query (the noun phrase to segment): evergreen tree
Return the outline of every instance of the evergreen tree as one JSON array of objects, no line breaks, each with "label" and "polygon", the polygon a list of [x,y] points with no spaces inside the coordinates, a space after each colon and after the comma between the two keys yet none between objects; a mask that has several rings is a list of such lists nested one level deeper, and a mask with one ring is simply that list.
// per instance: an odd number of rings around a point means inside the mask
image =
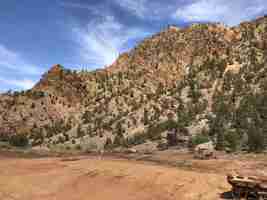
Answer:
[{"label": "evergreen tree", "polygon": [[234,130],[230,130],[225,134],[224,138],[225,142],[225,146],[232,152],[233,152],[237,151],[240,147],[241,136],[239,135],[238,131]]},{"label": "evergreen tree", "polygon": [[111,149],[113,144],[111,138],[108,137],[104,146],[104,149],[108,150]]},{"label": "evergreen tree", "polygon": [[123,136],[123,131],[124,133],[123,128],[121,122],[118,122],[116,127],[117,133],[118,136],[121,137]]},{"label": "evergreen tree", "polygon": [[222,151],[222,149],[223,151],[225,146],[224,143],[224,134],[222,130],[220,130],[217,132],[216,139],[216,150]]},{"label": "evergreen tree", "polygon": [[148,111],[147,109],[144,109],[144,124],[145,126],[149,124],[149,120]]},{"label": "evergreen tree", "polygon": [[251,124],[250,128],[248,130],[248,147],[250,152],[260,152],[264,150],[264,136],[261,130],[257,128],[254,124]]},{"label": "evergreen tree", "polygon": [[26,134],[14,134],[16,135],[12,135],[9,140],[9,143],[14,146],[20,147],[24,147],[28,145],[29,143],[28,136],[27,138]]},{"label": "evergreen tree", "polygon": [[83,130],[82,129],[81,124],[79,124],[77,130],[77,138],[80,138],[84,136],[85,134]]}]

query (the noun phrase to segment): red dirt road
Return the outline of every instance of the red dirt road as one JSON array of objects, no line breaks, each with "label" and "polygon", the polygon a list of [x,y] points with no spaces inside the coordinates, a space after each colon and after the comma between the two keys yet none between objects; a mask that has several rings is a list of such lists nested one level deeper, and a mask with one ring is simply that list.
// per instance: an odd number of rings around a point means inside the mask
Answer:
[{"label": "red dirt road", "polygon": [[151,163],[131,161],[111,158],[100,159],[96,157],[81,157],[77,160],[63,160],[59,158],[26,159],[10,158],[0,158],[0,200],[121,200],[202,200],[218,200],[223,192],[229,191],[229,187],[225,180],[225,176],[208,173],[200,173],[192,171],[185,171],[180,169],[163,166],[155,165]]}]

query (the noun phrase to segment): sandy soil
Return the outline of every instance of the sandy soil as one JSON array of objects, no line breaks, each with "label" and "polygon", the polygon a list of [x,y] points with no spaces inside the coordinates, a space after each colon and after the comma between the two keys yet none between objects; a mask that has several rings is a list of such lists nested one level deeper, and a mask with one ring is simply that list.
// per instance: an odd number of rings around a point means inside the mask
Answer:
[{"label": "sandy soil", "polygon": [[220,199],[220,195],[225,192],[230,190],[230,186],[226,182],[224,174],[219,174],[202,172],[198,172],[160,165],[142,161],[134,161],[109,157],[105,158],[83,156],[72,159],[66,158],[42,158],[38,159],[28,158],[23,159],[19,158],[14,158],[0,157],[0,199],[5,200],[102,200],[172,200],[176,199],[187,200],[202,200],[200,199],[216,200]]},{"label": "sandy soil", "polygon": [[267,164],[266,155],[220,155],[219,159],[209,160],[194,160],[192,154],[186,153],[179,153],[176,151],[168,150],[150,155],[127,154],[114,157],[114,155],[106,155],[102,158],[92,155],[37,158],[39,155],[31,154],[6,153],[0,152],[0,200],[175,200],[216,200],[225,198],[231,189],[226,180],[226,174],[234,170],[242,170],[246,169],[252,171],[260,170],[265,173],[267,170]]}]

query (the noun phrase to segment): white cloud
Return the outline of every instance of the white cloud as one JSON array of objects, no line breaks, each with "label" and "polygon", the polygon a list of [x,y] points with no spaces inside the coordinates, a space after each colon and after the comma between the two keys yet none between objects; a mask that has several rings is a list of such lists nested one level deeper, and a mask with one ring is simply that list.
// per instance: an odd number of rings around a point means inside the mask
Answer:
[{"label": "white cloud", "polygon": [[157,0],[152,1],[146,0],[114,0],[113,2],[117,5],[118,5],[125,10],[135,16],[143,20],[153,20],[151,21],[165,19],[169,18],[169,13],[173,11],[173,2],[171,2],[175,0],[169,0],[168,2],[164,2]]},{"label": "white cloud", "polygon": [[1,77],[0,78],[0,83],[2,83],[6,85],[13,87],[11,88],[22,89],[29,89],[33,87],[35,83],[33,80],[28,79],[16,80],[12,79],[8,79]]},{"label": "white cloud", "polygon": [[87,27],[85,28],[78,27],[73,29],[75,40],[79,43],[80,47],[80,55],[84,61],[94,66],[91,67],[100,67],[112,64],[121,52],[125,50],[126,46],[131,39],[143,38],[149,33],[142,30],[143,29],[127,27],[116,21],[113,16],[107,16],[99,20],[95,20],[89,23]]},{"label": "white cloud", "polygon": [[65,2],[61,1],[63,2],[59,2],[59,6],[60,5],[64,7],[78,8],[92,10],[92,7],[89,6],[84,4],[78,3],[69,2]]},{"label": "white cloud", "polygon": [[16,89],[27,89],[31,88],[34,84],[34,82],[32,79],[33,76],[40,76],[42,72],[41,70],[24,60],[18,53],[7,48],[4,45],[0,44],[0,73],[1,71],[0,84],[1,90]]},{"label": "white cloud", "polygon": [[15,52],[10,50],[3,45],[0,44],[0,69],[3,70],[13,70],[17,73],[21,73],[31,75],[38,75],[42,73],[41,70],[30,64],[23,59],[19,54]]},{"label": "white cloud", "polygon": [[225,0],[199,0],[190,3],[178,8],[173,16],[178,20],[182,20],[186,22],[202,21],[209,22],[221,22],[231,26],[239,24],[240,22],[250,20],[262,14],[267,11],[267,5],[266,0],[251,0],[253,1],[245,0],[235,0],[231,1]]},{"label": "white cloud", "polygon": [[142,18],[146,17],[147,12],[147,8],[148,10],[146,3],[147,5],[147,0],[115,0],[115,4],[116,3],[123,8],[128,10],[129,11],[133,14],[137,16]]},{"label": "white cloud", "polygon": [[100,14],[101,16],[101,9],[96,7],[97,6],[92,6],[85,4],[74,2],[76,3],[72,2],[66,2],[63,1],[59,2],[59,5],[64,7],[69,8],[84,9],[89,11],[91,13],[99,16]]}]

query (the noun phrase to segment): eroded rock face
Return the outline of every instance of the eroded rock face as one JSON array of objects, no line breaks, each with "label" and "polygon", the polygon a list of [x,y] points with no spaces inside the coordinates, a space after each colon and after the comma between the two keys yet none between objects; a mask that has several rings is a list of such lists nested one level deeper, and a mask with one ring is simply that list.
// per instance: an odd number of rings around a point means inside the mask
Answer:
[{"label": "eroded rock face", "polygon": [[[103,145],[108,138],[122,146],[126,137],[145,142],[141,139],[132,136],[149,133],[149,137],[156,137],[169,128],[171,120],[175,122],[181,136],[201,133],[204,129],[216,136],[218,126],[228,130],[238,130],[247,131],[251,122],[258,128],[262,125],[265,119],[265,105],[267,82],[266,78],[267,68],[267,18],[263,17],[255,21],[244,23],[239,26],[231,28],[216,24],[197,24],[181,29],[172,26],[153,36],[146,39],[129,52],[123,54],[110,66],[103,69],[90,72],[83,71],[79,72],[68,70],[59,65],[55,65],[46,73],[35,87],[28,91],[0,95],[0,134],[27,133],[34,141],[37,134],[39,140],[46,144],[52,145],[67,144],[69,148],[79,148],[77,144],[87,144],[93,138]],[[248,108],[257,111],[257,115],[247,116]],[[257,120],[255,116],[263,116]],[[205,122],[205,124],[200,126],[200,122]]]}]

